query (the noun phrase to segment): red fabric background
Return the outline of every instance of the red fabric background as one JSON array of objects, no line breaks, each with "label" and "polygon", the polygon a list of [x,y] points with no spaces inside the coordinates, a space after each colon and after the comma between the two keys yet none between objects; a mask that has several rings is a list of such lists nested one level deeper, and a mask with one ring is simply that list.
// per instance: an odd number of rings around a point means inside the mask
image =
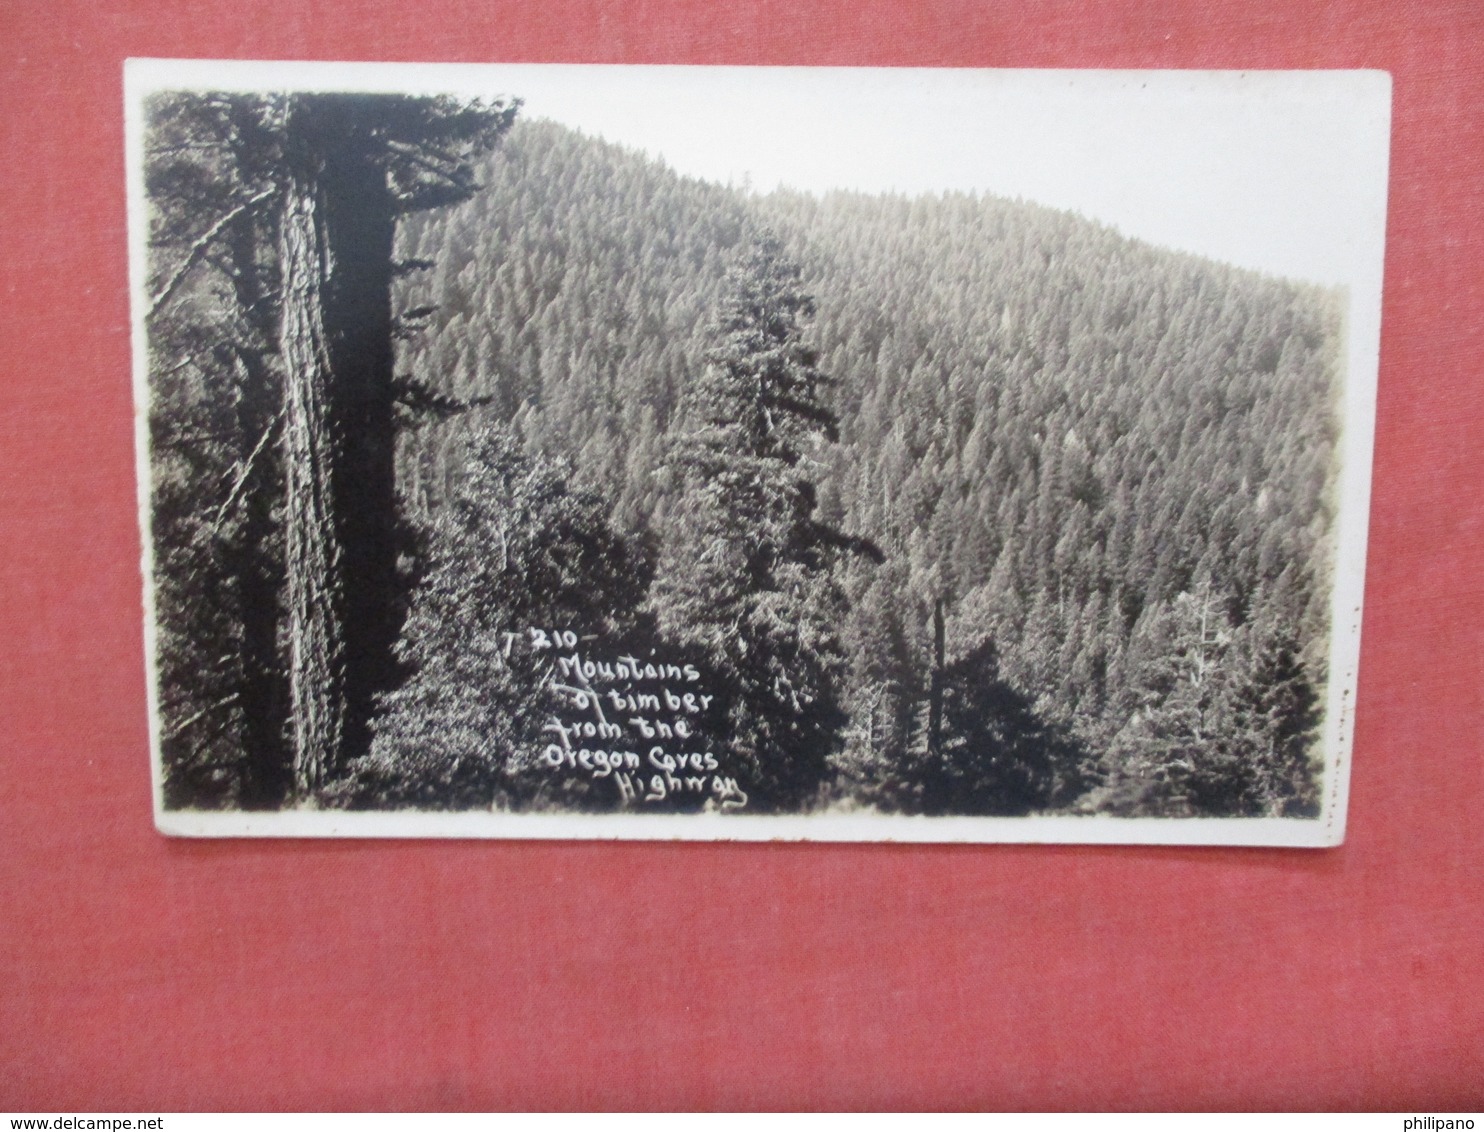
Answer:
[{"label": "red fabric background", "polygon": [[[1475,1],[1213,3],[1164,0],[954,2],[699,0],[183,2],[5,3],[0,14],[0,1050],[0,1109],[676,1106],[1382,1107],[1433,1110],[1484,1105],[1484,752],[1481,748],[1484,358],[1484,11]],[[181,842],[151,829],[131,422],[120,66],[126,55],[410,60],[1127,67],[1379,67],[1395,74],[1394,134],[1375,488],[1349,841],[1337,852],[1105,848],[455,843]]]}]

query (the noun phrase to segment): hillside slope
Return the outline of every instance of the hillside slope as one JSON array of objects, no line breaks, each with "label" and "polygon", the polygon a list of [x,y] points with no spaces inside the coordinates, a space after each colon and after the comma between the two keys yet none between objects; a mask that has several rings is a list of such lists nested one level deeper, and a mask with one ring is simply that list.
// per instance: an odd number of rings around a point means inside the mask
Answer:
[{"label": "hillside slope", "polygon": [[408,433],[399,459],[402,500],[413,516],[433,515],[461,480],[466,438],[489,421],[512,423],[533,455],[570,457],[577,481],[608,499],[617,530],[663,543],[676,488],[665,460],[685,391],[701,369],[728,260],[764,228],[783,238],[819,308],[811,334],[840,420],[840,441],[815,453],[822,518],[879,546],[885,561],[856,558],[844,565],[850,723],[834,756],[838,795],[859,804],[942,812],[980,795],[987,811],[1025,809],[1001,771],[966,773],[951,751],[992,741],[1000,752],[1050,745],[1069,752],[1056,804],[1128,813],[1315,813],[1318,799],[1314,748],[1328,628],[1324,563],[1333,516],[1339,314],[1332,294],[1139,243],[1075,215],[988,197],[759,196],[682,177],[658,163],[546,121],[519,122],[487,172],[487,190],[457,209],[415,218],[402,235],[405,274],[397,302],[422,320],[401,346],[401,367],[414,382],[482,408]]}]

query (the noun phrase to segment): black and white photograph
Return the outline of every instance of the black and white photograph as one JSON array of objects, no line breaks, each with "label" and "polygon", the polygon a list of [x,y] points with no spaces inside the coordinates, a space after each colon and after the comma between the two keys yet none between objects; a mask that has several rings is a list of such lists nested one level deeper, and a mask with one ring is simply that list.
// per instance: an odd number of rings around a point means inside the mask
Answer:
[{"label": "black and white photograph", "polygon": [[131,59],[126,74],[138,449],[156,822],[164,833],[198,836],[408,836],[1188,843],[1324,846],[1342,841],[1359,640],[1379,329],[1391,83],[1383,72],[1160,72],[263,63]]}]

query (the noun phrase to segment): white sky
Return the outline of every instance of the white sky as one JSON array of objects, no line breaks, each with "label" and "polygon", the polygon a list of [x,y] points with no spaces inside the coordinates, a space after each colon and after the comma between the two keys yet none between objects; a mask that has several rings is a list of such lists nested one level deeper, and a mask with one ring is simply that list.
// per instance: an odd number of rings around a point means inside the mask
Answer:
[{"label": "white sky", "polygon": [[1140,238],[1274,273],[1329,283],[1348,282],[1377,254],[1384,220],[1390,82],[1380,73],[1298,72],[1235,73],[697,68],[501,67],[531,117],[548,117],[662,157],[678,171],[723,182],[747,179],[760,191],[782,184],[815,192],[836,188],[909,193],[973,189],[1079,211]]},{"label": "white sky", "polygon": [[815,192],[836,188],[909,193],[976,190],[1078,211],[1138,238],[1289,277],[1379,290],[1389,136],[1390,80],[1381,72],[1149,72],[529,65],[273,64],[210,62],[158,64],[157,85],[265,89],[392,89],[521,95],[526,117],[547,117],[655,155],[683,173],[768,190],[780,184]]}]

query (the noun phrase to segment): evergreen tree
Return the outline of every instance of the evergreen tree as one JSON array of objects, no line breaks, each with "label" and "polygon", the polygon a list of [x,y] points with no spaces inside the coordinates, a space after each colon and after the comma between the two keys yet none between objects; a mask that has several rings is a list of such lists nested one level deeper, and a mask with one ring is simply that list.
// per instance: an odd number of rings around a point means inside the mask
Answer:
[{"label": "evergreen tree", "polygon": [[815,519],[818,448],[837,437],[837,423],[821,398],[827,382],[803,333],[815,307],[777,241],[765,237],[739,259],[730,273],[705,368],[685,397],[682,429],[670,459],[683,484],[670,521],[652,602],[663,634],[702,653],[712,671],[712,685],[730,700],[726,735],[746,774],[747,789],[762,807],[789,810],[809,802],[819,789],[844,716],[838,698],[846,663],[839,635],[846,602],[831,568],[848,539]]},{"label": "evergreen tree", "polygon": [[911,809],[921,813],[1013,816],[1065,807],[1093,785],[1091,761],[1066,728],[1044,718],[1032,701],[1003,678],[993,643],[988,641],[946,665],[940,675],[941,703],[937,737],[919,745],[907,771],[912,795]]},{"label": "evergreen tree", "polygon": [[249,95],[162,93],[149,99],[144,165],[151,210],[149,236],[150,299],[144,315],[150,341],[152,504],[162,777],[166,804],[172,808],[276,807],[288,789],[289,754],[284,735],[286,700],[277,643],[283,548],[273,506],[283,487],[273,449],[282,406],[275,345],[276,303],[274,199],[280,143],[264,100]]},{"label": "evergreen tree", "polygon": [[596,495],[569,488],[570,469],[559,462],[527,455],[509,431],[493,429],[478,441],[461,487],[428,536],[427,572],[415,591],[397,657],[411,674],[403,686],[383,696],[370,755],[351,762],[349,775],[331,791],[342,804],[458,809],[538,805],[558,799],[570,807],[589,804],[585,782],[550,777],[540,766],[539,754],[552,739],[543,729],[552,718],[570,714],[553,689],[555,655],[529,653],[530,628],[612,636],[630,626],[647,582],[647,569],[608,526],[605,505]]},{"label": "evergreen tree", "polygon": [[[1258,642],[1242,674],[1243,682],[1235,697],[1231,733],[1225,740],[1249,776],[1246,794],[1246,811],[1267,816],[1314,817],[1319,814],[1319,772],[1322,768],[1316,752],[1321,713],[1315,682],[1302,664],[1295,630],[1285,625]],[[1262,627],[1253,626],[1254,636]]]},{"label": "evergreen tree", "polygon": [[[188,633],[162,632],[160,663],[171,686],[162,748],[168,804],[275,807],[291,797],[310,801],[346,749],[364,749],[373,695],[396,679],[390,653],[402,610],[394,462],[398,388],[392,374],[394,339],[410,330],[391,309],[392,249],[399,216],[465,200],[479,188],[475,164],[511,125],[518,102],[376,95],[171,93],[151,99],[145,166],[151,215],[150,297],[145,314],[151,345],[156,532],[163,623],[198,621]],[[212,609],[221,617],[209,631],[198,622]],[[213,751],[237,746],[230,760]]]},{"label": "evergreen tree", "polygon": [[1318,812],[1318,769],[1314,753],[1320,719],[1315,683],[1303,666],[1293,629],[1252,622],[1233,627],[1207,586],[1147,612],[1131,646],[1133,673],[1129,681],[1137,707],[1111,744],[1109,785],[1096,796],[1107,809],[1138,815],[1195,816],[1315,816]]},{"label": "evergreen tree", "polygon": [[277,345],[284,372],[284,421],[280,446],[285,480],[286,605],[295,792],[312,798],[347,751],[363,749],[374,695],[396,679],[391,654],[401,610],[396,558],[394,337],[399,329],[392,313],[393,245],[399,215],[464,201],[479,188],[474,159],[492,148],[514,119],[519,101],[463,102],[449,98],[306,94],[288,96],[280,106],[284,172],[279,199],[280,316]]},{"label": "evergreen tree", "polygon": [[1205,584],[1194,593],[1180,593],[1172,603],[1156,605],[1145,611],[1131,644],[1130,694],[1136,703],[1128,722],[1115,737],[1110,748],[1111,775],[1106,790],[1106,808],[1143,816],[1237,815],[1250,812],[1253,768],[1234,725],[1237,657],[1241,652],[1240,641]]},{"label": "evergreen tree", "polygon": [[920,690],[913,683],[919,673],[913,662],[914,647],[898,617],[894,594],[906,584],[906,563],[895,560],[875,569],[854,569],[849,572],[856,580],[850,590],[855,595],[844,629],[844,641],[852,666],[844,703],[850,719],[842,747],[831,760],[834,779],[831,792],[834,800],[896,811],[912,804],[906,796],[903,761],[912,734],[914,710]]}]

